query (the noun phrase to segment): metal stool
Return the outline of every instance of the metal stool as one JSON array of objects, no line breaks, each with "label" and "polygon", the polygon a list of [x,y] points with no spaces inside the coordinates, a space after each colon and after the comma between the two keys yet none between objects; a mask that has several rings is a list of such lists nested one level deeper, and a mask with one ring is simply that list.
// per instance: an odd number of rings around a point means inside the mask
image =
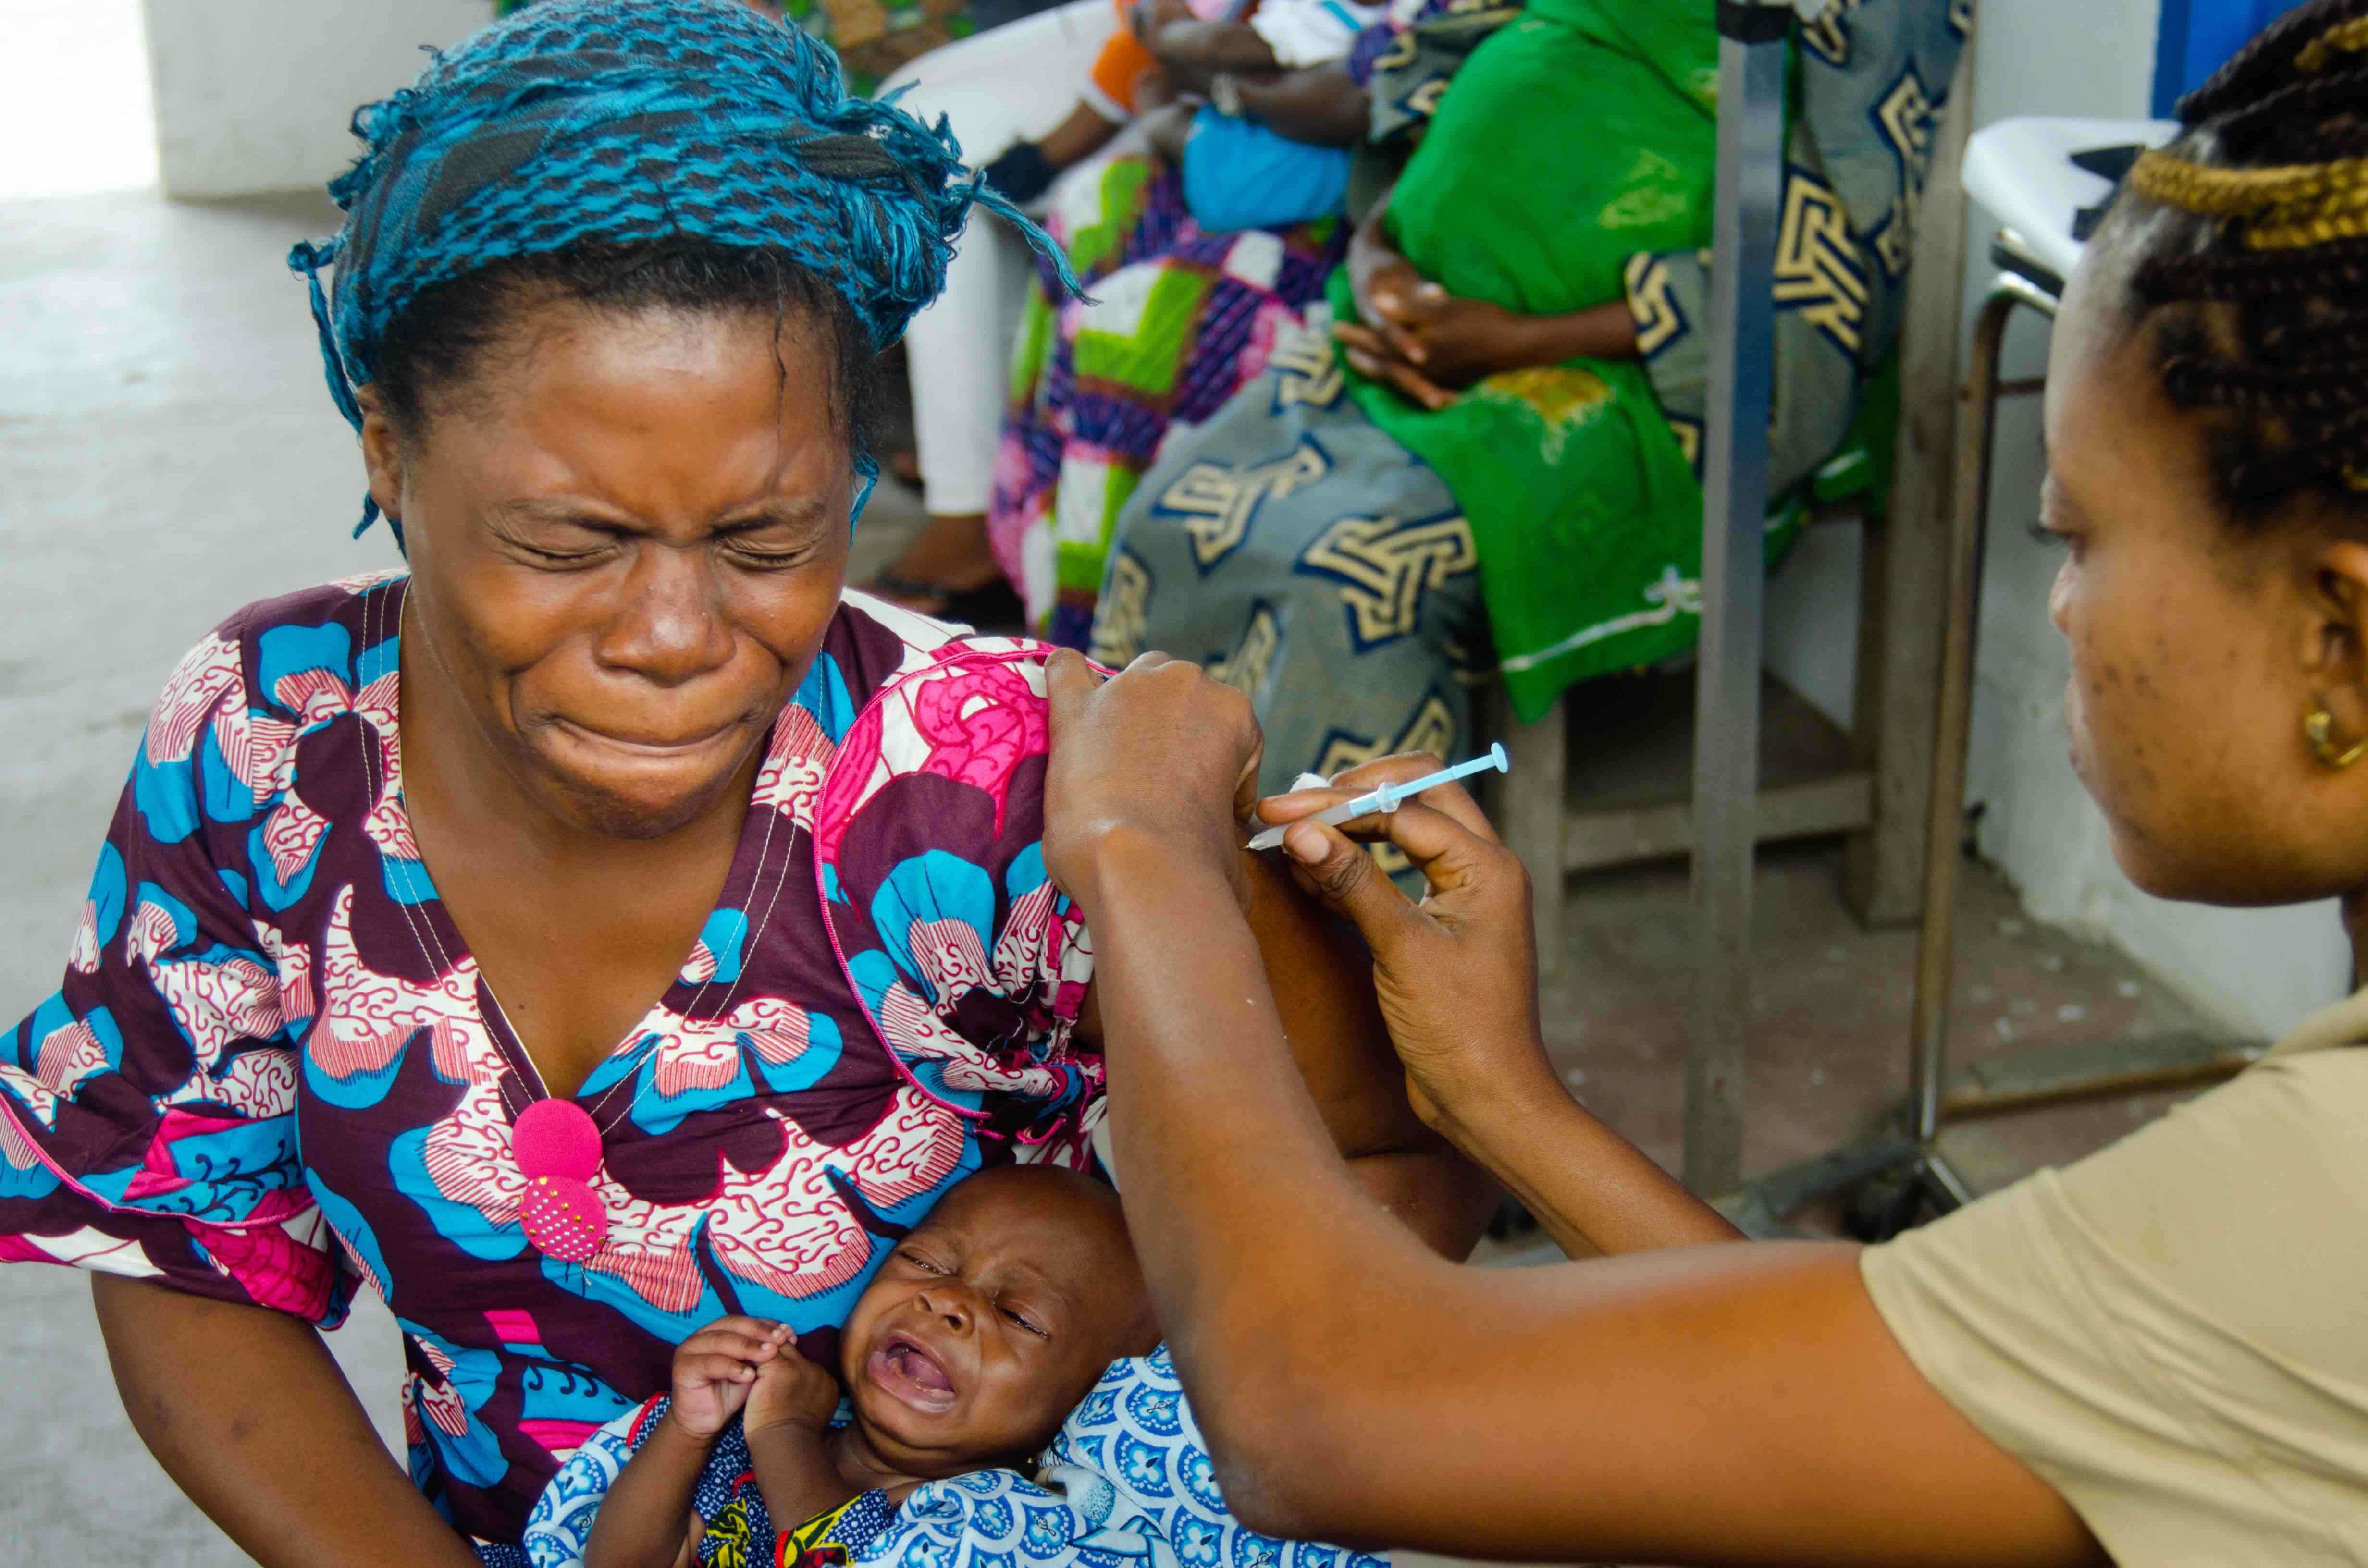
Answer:
[{"label": "metal stool", "polygon": [[1906,1228],[1925,1212],[1946,1213],[1975,1196],[1939,1144],[1949,1117],[2226,1077],[2259,1059],[2262,1048],[2190,1035],[2118,1042],[2091,1052],[2054,1052],[2047,1062],[1986,1062],[1952,1089],[1947,1075],[1948,1016],[1953,975],[1954,896],[1963,826],[1980,577],[1998,402],[2042,391],[2044,378],[2005,381],[2000,363],[2007,327],[2018,309],[2053,319],[2080,245],[2070,236],[2072,204],[2055,199],[2065,186],[2059,170],[2044,168],[2044,203],[2033,201],[2029,185],[2001,190],[2001,170],[2014,157],[2053,156],[2106,141],[2159,140],[2169,127],[2023,120],[1986,130],[1967,155],[1966,187],[2007,217],[2061,223],[2037,244],[2011,226],[2000,232],[1989,253],[1997,272],[1977,312],[1958,413],[1955,481],[1948,552],[1948,611],[1938,698],[1918,960],[1909,1042],[1909,1100],[1904,1124],[1867,1141],[1774,1174],[1722,1200],[1720,1207],[1751,1234],[1782,1234],[1782,1216],[1813,1199],[1855,1187],[1876,1201],[1860,1204],[1864,1229],[1878,1237]]}]

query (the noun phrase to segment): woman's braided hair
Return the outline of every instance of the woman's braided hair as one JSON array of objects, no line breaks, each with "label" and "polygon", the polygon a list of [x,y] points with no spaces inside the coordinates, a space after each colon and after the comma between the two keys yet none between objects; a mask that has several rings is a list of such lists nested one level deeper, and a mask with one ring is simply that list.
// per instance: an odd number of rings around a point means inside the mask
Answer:
[{"label": "woman's braided hair", "polygon": [[2368,0],[2312,0],[2272,25],[2177,108],[2186,131],[2170,145],[2138,160],[2114,217],[2118,229],[2146,222],[2130,303],[2140,318],[2168,310],[2157,340],[2163,382],[2175,405],[2213,412],[2213,465],[2229,511],[2240,524],[2258,527],[2303,496],[2325,497],[2349,515],[2368,517]]}]

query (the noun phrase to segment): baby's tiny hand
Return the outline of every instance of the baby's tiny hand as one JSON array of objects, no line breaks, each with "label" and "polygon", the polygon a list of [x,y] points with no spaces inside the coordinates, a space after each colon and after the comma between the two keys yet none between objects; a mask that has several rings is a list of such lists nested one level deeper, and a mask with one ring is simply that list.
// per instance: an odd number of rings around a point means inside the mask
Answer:
[{"label": "baby's tiny hand", "polygon": [[754,1385],[746,1396],[744,1427],[752,1436],[769,1427],[788,1426],[803,1426],[818,1434],[826,1430],[840,1403],[841,1392],[837,1381],[829,1370],[803,1355],[792,1342],[782,1346],[780,1353],[757,1369]]},{"label": "baby's tiny hand", "polygon": [[673,1361],[670,1419],[686,1436],[710,1442],[746,1403],[763,1368],[778,1359],[791,1331],[786,1325],[744,1316],[726,1316],[704,1327],[679,1346]]}]

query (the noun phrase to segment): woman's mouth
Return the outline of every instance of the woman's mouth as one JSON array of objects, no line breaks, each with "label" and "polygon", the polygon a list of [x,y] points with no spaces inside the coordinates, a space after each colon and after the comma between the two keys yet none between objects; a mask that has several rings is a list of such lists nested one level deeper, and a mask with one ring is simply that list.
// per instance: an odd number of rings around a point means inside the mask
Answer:
[{"label": "woman's mouth", "polygon": [[922,1414],[938,1415],[951,1410],[959,1395],[942,1364],[917,1342],[904,1335],[894,1335],[872,1352],[866,1363],[867,1379],[891,1397]]},{"label": "woman's mouth", "polygon": [[741,726],[737,720],[701,732],[677,736],[617,733],[600,730],[564,718],[554,718],[552,726],[579,744],[588,744],[598,749],[651,760],[670,760],[699,754],[736,734]]}]

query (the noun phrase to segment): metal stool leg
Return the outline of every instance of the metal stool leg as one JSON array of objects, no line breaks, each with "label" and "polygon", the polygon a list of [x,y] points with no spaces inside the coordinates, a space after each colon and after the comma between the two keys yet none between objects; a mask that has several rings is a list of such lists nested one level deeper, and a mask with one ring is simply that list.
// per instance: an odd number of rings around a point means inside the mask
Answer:
[{"label": "metal stool leg", "polygon": [[1521,859],[1531,877],[1540,987],[1551,989],[1564,978],[1568,963],[1564,926],[1565,788],[1569,762],[1565,701],[1559,697],[1541,719],[1525,724],[1515,716],[1500,687],[1497,699],[1502,715],[1497,733],[1505,741],[1516,766],[1495,785],[1503,840]]},{"label": "metal stool leg", "polygon": [[1953,966],[1954,901],[1969,742],[1981,543],[1990,494],[1990,477],[2004,331],[2016,308],[2029,308],[2053,318],[2056,301],[2024,279],[2005,274],[1996,280],[1976,318],[1970,364],[1962,400],[1948,565],[1948,603],[1925,853],[1923,910],[1911,1019],[1910,1099],[1912,1128],[1929,1195],[1944,1210],[1967,1201],[1970,1189],[1931,1145],[1939,1130]]},{"label": "metal stool leg", "polygon": [[1709,388],[1702,582],[1703,603],[1695,734],[1691,882],[1698,977],[1687,1068],[1683,1179],[1698,1194],[1727,1193],[1741,1177],[1747,1028],[1750,1012],[1750,915],[1755,843],[1766,509],[1770,484],[1768,436],[1773,399],[1773,290],[1782,176],[1782,102],[1791,7],[1725,0],[1719,7],[1722,71],[1718,143],[1711,311],[1714,337]]}]

